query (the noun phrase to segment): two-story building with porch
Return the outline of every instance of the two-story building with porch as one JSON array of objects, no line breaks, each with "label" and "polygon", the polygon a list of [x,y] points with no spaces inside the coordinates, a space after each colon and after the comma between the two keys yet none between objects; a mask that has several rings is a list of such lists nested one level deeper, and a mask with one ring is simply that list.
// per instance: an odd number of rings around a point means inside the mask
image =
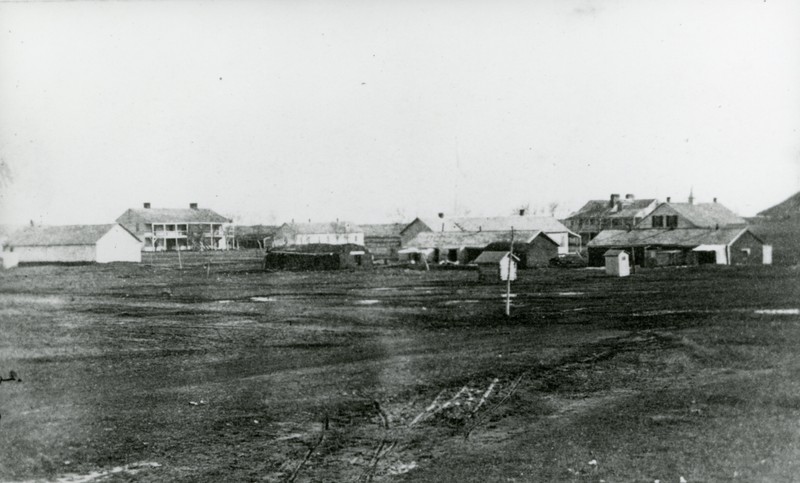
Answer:
[{"label": "two-story building with porch", "polygon": [[234,231],[231,220],[209,209],[199,209],[197,203],[191,203],[188,209],[160,208],[152,208],[150,203],[145,202],[140,209],[129,209],[115,220],[138,237],[142,242],[142,251],[204,250],[206,249],[221,250],[233,247]]}]

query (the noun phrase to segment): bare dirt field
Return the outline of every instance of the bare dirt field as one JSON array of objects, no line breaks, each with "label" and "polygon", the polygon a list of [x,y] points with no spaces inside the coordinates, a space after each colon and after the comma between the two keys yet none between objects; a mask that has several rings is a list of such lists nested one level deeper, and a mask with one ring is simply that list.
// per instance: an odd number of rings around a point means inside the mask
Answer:
[{"label": "bare dirt field", "polygon": [[182,271],[174,254],[148,256],[141,265],[28,266],[0,273],[0,370],[4,378],[13,368],[24,381],[0,383],[0,479],[4,481],[525,481],[628,482],[797,481],[800,470],[800,272],[794,267],[701,267],[642,271],[627,279],[609,278],[600,270],[532,270],[520,272],[510,319],[503,316],[503,285],[478,284],[476,272],[379,269],[370,272],[262,273],[256,251],[221,256],[198,254],[184,255]]}]

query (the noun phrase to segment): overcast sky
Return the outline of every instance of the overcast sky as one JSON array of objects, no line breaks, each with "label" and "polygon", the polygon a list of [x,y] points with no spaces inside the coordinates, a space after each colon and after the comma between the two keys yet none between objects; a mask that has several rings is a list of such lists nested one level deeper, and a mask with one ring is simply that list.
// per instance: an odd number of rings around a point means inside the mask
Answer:
[{"label": "overcast sky", "polygon": [[520,205],[543,207],[558,201],[560,217],[591,199],[615,193],[684,200],[693,186],[697,201],[719,200],[743,215],[751,215],[800,191],[800,2],[793,0],[640,0],[400,1],[277,0],[273,1],[61,2],[0,3],[0,156],[9,167],[13,182],[0,187],[0,214],[4,223],[104,223],[147,200],[155,207],[185,207],[193,201],[246,223],[344,219],[370,223],[439,213],[507,214]]}]

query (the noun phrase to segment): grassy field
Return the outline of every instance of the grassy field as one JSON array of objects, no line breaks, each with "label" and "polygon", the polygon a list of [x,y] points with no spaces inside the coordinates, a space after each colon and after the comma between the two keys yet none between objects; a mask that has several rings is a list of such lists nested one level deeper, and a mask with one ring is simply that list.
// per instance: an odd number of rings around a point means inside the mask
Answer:
[{"label": "grassy field", "polygon": [[510,319],[503,316],[503,286],[478,284],[476,272],[380,269],[370,272],[264,273],[257,252],[232,255],[187,254],[179,271],[175,254],[147,256],[141,265],[30,266],[0,273],[0,371],[16,370],[24,381],[0,383],[0,480],[127,481],[520,481],[630,482],[797,481],[800,470],[800,314],[800,269],[789,267],[703,267],[641,271],[628,279],[613,279],[596,270],[533,270],[521,272]]}]

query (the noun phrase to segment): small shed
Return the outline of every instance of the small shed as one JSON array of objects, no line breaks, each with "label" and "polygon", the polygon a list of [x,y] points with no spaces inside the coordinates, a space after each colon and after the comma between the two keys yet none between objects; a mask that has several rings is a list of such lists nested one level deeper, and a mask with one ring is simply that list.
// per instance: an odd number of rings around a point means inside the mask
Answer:
[{"label": "small shed", "polygon": [[[518,268],[522,269],[542,267],[548,267],[551,259],[559,257],[559,243],[554,240],[543,232],[538,232],[530,236],[524,237],[522,241],[514,241],[513,253],[519,258],[519,263]],[[484,251],[497,252],[511,251],[510,245],[510,241],[498,241],[491,243],[484,247]]]},{"label": "small shed", "polygon": [[612,249],[605,252],[604,256],[605,260],[605,269],[607,274],[621,277],[630,276],[630,268],[629,255],[625,250]]},{"label": "small shed", "polygon": [[517,277],[517,269],[519,258],[510,252],[498,251],[495,252],[485,251],[475,259],[474,263],[478,265],[479,273],[479,280],[487,282],[500,282],[509,280],[514,281]]}]

